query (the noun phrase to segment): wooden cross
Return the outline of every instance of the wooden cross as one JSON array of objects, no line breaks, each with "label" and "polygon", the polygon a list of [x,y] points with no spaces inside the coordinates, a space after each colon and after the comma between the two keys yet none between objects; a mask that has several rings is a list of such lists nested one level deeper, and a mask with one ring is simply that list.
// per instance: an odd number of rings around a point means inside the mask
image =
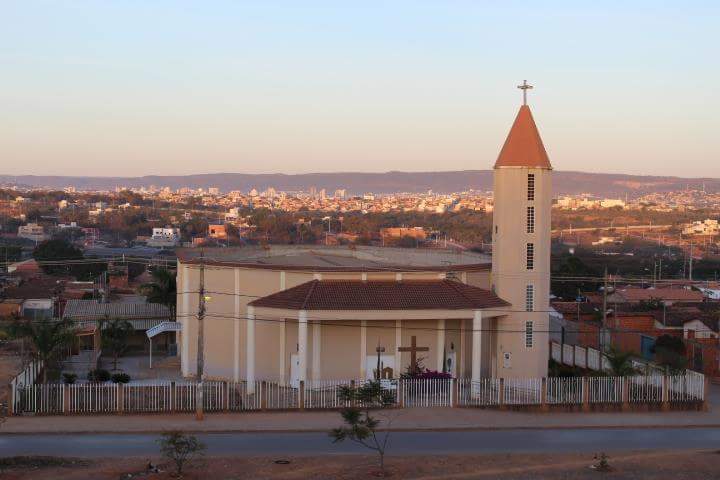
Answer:
[{"label": "wooden cross", "polygon": [[417,352],[425,352],[429,351],[429,347],[417,347],[417,341],[416,336],[411,336],[411,347],[398,347],[398,352],[410,352],[411,360],[411,366],[415,367],[417,363]]},{"label": "wooden cross", "polygon": [[520,84],[517,88],[521,89],[523,93],[523,105],[527,105],[527,90],[533,88],[533,86],[528,84],[526,79],[521,86]]}]

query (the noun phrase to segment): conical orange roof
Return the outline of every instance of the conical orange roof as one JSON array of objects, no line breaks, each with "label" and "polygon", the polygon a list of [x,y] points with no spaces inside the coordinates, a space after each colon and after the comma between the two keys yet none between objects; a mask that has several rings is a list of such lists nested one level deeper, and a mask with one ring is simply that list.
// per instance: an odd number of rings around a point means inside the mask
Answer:
[{"label": "conical orange roof", "polygon": [[530,108],[526,105],[522,105],[518,113],[506,140],[495,164],[493,168],[508,167],[519,167],[542,168],[551,169],[552,167],[532,115]]}]

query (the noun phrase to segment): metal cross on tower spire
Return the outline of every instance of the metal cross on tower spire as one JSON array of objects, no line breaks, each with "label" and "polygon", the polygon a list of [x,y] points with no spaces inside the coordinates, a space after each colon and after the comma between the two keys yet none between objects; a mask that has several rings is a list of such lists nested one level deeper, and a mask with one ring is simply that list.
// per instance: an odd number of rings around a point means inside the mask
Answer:
[{"label": "metal cross on tower spire", "polygon": [[518,85],[517,88],[521,89],[523,93],[523,105],[527,105],[527,90],[533,88],[533,86],[528,84],[527,80],[523,80],[523,84],[522,85]]}]

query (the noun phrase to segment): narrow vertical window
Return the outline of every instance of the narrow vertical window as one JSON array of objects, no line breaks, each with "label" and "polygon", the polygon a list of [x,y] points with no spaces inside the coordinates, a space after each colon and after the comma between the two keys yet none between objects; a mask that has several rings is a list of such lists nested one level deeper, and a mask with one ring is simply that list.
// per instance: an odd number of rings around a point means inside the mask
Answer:
[{"label": "narrow vertical window", "polygon": [[534,233],[535,229],[535,213],[534,206],[528,206],[526,214],[526,232],[530,234]]},{"label": "narrow vertical window", "polygon": [[533,322],[531,321],[526,321],[525,324],[525,342],[526,348],[532,348],[533,346]]},{"label": "narrow vertical window", "polygon": [[534,268],[534,244],[532,243],[527,243],[526,246],[526,269],[529,270],[533,270]]},{"label": "narrow vertical window", "polygon": [[532,312],[534,309],[534,285],[529,283],[526,287],[526,303],[525,307],[527,312]]},{"label": "narrow vertical window", "polygon": [[535,199],[535,174],[528,174],[527,181],[527,200],[530,201],[534,201]]}]

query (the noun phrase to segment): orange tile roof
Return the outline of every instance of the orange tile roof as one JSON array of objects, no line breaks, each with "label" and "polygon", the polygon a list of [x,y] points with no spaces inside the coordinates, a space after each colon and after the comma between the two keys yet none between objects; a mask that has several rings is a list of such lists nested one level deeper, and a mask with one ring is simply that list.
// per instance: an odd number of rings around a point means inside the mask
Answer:
[{"label": "orange tile roof", "polygon": [[546,151],[529,107],[526,105],[521,106],[496,162],[493,168],[508,167],[525,167],[550,169],[552,168]]},{"label": "orange tile roof", "polygon": [[314,280],[252,301],[249,305],[259,307],[312,310],[379,310],[478,309],[510,306],[510,304],[498,297],[491,291],[449,280],[377,281],[345,280]]}]

